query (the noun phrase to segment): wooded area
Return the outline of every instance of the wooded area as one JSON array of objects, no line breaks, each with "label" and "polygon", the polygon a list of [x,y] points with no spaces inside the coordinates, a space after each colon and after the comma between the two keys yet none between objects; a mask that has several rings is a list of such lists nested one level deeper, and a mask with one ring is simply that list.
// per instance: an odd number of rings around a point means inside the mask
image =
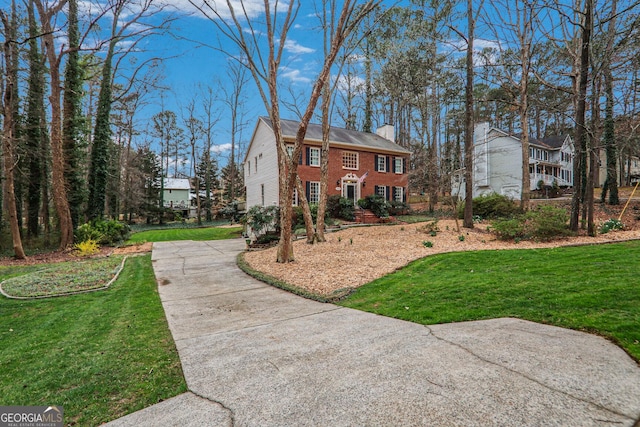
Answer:
[{"label": "wooded area", "polygon": [[[602,200],[617,205],[617,185],[630,185],[631,160],[640,156],[637,103],[640,62],[638,2],[629,0],[581,0],[567,4],[542,0],[484,1],[413,0],[391,5],[381,1],[318,1],[313,8],[324,39],[317,79],[302,92],[283,82],[281,61],[287,38],[298,17],[300,2],[227,1],[224,13],[212,2],[192,3],[212,23],[211,32],[228,41],[228,83],[215,87],[203,83],[200,100],[183,99],[181,112],[162,108],[144,128],[135,118],[153,96],[162,99],[162,75],[158,66],[164,58],[150,57],[135,60],[143,41],[169,31],[182,16],[151,0],[111,0],[90,3],[94,9],[78,11],[78,0],[12,2],[0,11],[3,41],[1,90],[2,94],[2,233],[11,233],[15,257],[25,257],[22,238],[45,238],[63,250],[73,244],[73,232],[80,224],[97,219],[163,221],[162,177],[189,177],[205,195],[198,198],[198,210],[210,221],[214,210],[242,197],[241,166],[248,128],[255,123],[245,110],[248,85],[256,90],[275,129],[280,167],[288,172],[280,177],[282,236],[278,260],[291,261],[291,202],[297,182],[296,164],[309,121],[331,124],[368,132],[378,124],[394,124],[398,143],[411,151],[410,192],[428,195],[430,209],[449,192],[452,173],[472,165],[473,124],[484,121],[509,133],[522,135],[523,169],[522,206],[526,208],[529,200],[528,139],[570,134],[575,142],[574,185],[571,225],[576,231],[582,223],[593,234],[593,189],[598,168],[607,168]],[[230,117],[231,153],[227,159],[218,158],[213,148],[220,117]],[[300,119],[300,128],[292,156],[288,154],[278,124],[280,117]],[[307,233],[322,242],[323,220]],[[470,202],[465,212],[465,226],[472,227]],[[248,4],[261,10],[259,19],[248,13]]]}]

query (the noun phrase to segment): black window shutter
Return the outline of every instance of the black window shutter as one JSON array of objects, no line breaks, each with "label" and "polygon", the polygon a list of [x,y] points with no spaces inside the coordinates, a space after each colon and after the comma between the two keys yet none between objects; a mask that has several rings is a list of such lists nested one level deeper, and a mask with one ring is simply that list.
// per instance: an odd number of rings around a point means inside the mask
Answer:
[{"label": "black window shutter", "polygon": [[396,198],[396,187],[393,187],[392,192],[392,197],[388,200],[394,201]]},{"label": "black window shutter", "polygon": [[403,188],[403,198],[402,202],[405,203],[407,202],[407,195],[406,188]]},{"label": "black window shutter", "polygon": [[303,154],[301,150],[299,158],[299,165],[302,165],[303,163]]},{"label": "black window shutter", "polygon": [[379,187],[378,185],[374,185],[374,194],[377,195],[379,194]]},{"label": "black window shutter", "polygon": [[374,171],[378,172],[377,171],[379,170],[378,163],[379,156],[377,155],[375,155],[374,158]]},{"label": "black window shutter", "polygon": [[386,172],[390,172],[390,156],[386,156]]},{"label": "black window shutter", "polygon": [[310,147],[306,147],[306,165],[310,165]]},{"label": "black window shutter", "polygon": [[403,168],[402,173],[405,174],[406,174],[406,158],[403,158],[402,161],[402,166]]},{"label": "black window shutter", "polygon": [[387,200],[391,200],[390,186],[386,186],[386,190],[385,192],[386,198]]},{"label": "black window shutter", "polygon": [[308,181],[306,181],[306,190],[305,192],[307,200],[309,200],[310,196],[310,189],[311,183]]}]

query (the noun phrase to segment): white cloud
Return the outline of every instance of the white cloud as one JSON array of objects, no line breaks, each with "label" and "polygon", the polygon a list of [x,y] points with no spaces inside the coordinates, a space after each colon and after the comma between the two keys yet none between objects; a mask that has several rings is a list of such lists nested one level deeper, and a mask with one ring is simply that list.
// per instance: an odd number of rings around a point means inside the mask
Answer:
[{"label": "white cloud", "polygon": [[332,78],[338,90],[345,92],[349,91],[357,93],[363,93],[366,81],[362,77],[354,75],[348,76],[343,74],[338,77],[337,82],[334,75]]},{"label": "white cloud", "polygon": [[296,41],[292,40],[286,40],[285,42],[284,49],[288,52],[294,54],[300,54],[311,53],[315,52],[315,49],[306,47],[299,44]]},{"label": "white cloud", "polygon": [[[174,9],[179,12],[193,14],[198,17],[206,18],[200,10],[201,9],[211,17],[215,16],[214,11],[223,19],[231,19],[231,13],[225,0],[161,0],[161,2]],[[245,12],[249,19],[257,17],[264,13],[264,4],[263,0],[232,0],[231,5],[237,18],[244,18]],[[287,4],[279,4],[279,10],[284,10]]]},{"label": "white cloud", "polygon": [[211,153],[218,154],[222,154],[223,152],[230,151],[232,146],[232,144],[230,143],[227,143],[223,144],[213,145],[211,148]]},{"label": "white cloud", "polygon": [[282,72],[281,75],[283,78],[288,79],[295,83],[311,83],[311,79],[307,77],[304,77],[299,69],[292,69],[285,67],[281,67],[280,71]]}]

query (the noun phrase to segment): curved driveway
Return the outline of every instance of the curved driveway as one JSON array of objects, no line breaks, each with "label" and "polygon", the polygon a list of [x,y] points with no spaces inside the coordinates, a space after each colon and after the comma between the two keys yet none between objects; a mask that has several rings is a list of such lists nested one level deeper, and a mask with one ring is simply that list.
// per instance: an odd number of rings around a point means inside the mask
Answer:
[{"label": "curved driveway", "polygon": [[189,392],[108,424],[119,426],[432,426],[640,426],[640,367],[615,345],[597,336],[515,319],[502,319],[454,324],[425,326],[304,299],[264,284],[239,271],[234,259],[245,248],[243,239],[222,241],[154,243],[152,260],[164,309],[180,356]]}]

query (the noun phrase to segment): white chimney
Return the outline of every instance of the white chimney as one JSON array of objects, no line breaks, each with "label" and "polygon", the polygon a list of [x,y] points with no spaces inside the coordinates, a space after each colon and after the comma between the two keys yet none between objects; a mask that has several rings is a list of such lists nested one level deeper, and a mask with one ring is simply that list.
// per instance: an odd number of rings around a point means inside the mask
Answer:
[{"label": "white chimney", "polygon": [[385,124],[376,130],[376,134],[384,138],[393,142],[395,142],[395,131],[394,126],[389,124]]}]

